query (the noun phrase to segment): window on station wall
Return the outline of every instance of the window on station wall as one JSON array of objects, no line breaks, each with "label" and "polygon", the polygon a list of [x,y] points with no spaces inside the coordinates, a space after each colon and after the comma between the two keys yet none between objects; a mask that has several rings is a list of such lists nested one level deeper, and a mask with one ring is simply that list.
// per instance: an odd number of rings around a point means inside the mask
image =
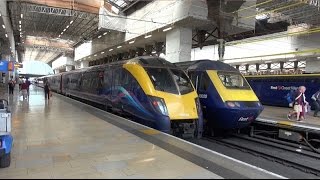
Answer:
[{"label": "window on station wall", "polygon": [[267,64],[260,64],[259,67],[260,70],[267,70],[268,66]]},{"label": "window on station wall", "polygon": [[280,69],[280,63],[272,63],[271,65],[271,69]]},{"label": "window on station wall", "polygon": [[242,71],[246,71],[246,66],[245,65],[241,65],[240,67],[239,65],[239,70]]},{"label": "window on station wall", "polygon": [[294,67],[294,62],[285,62],[283,66],[284,69],[293,69]]},{"label": "window on station wall", "polygon": [[306,66],[306,61],[299,61],[298,64],[298,68],[305,68]]},{"label": "window on station wall", "polygon": [[249,71],[256,71],[256,65],[254,63],[253,65],[249,65]]}]

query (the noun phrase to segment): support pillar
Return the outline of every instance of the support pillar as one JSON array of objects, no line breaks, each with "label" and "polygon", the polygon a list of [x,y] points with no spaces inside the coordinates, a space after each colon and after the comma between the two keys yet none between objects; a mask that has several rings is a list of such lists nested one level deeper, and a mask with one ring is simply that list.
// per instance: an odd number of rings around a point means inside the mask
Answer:
[{"label": "support pillar", "polygon": [[89,67],[89,61],[82,61],[80,65],[80,68],[84,68]]},{"label": "support pillar", "polygon": [[59,69],[55,69],[54,72],[56,74],[60,73],[60,70]]},{"label": "support pillar", "polygon": [[191,61],[191,57],[192,39],[192,29],[190,28],[176,28],[172,30],[167,32],[166,37],[166,59],[171,62],[173,63],[178,62]]}]

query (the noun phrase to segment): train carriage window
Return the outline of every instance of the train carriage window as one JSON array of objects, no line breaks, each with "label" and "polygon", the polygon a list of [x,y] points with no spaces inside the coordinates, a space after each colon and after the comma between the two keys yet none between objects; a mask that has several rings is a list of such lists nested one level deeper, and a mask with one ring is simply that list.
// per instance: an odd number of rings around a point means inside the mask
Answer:
[{"label": "train carriage window", "polygon": [[230,72],[218,72],[218,76],[221,81],[225,87],[230,88],[243,88],[247,89],[250,88],[250,87],[243,77],[240,73]]},{"label": "train carriage window", "polygon": [[208,72],[202,72],[199,85],[199,90],[202,91],[207,91],[207,90],[209,86],[211,81],[207,73]]}]

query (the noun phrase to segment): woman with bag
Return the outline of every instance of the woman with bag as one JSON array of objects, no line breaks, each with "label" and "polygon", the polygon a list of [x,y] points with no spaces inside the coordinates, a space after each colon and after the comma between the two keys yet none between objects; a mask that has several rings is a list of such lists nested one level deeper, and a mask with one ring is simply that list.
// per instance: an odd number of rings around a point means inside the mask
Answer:
[{"label": "woman with bag", "polygon": [[308,107],[308,102],[304,99],[306,99],[305,96],[306,87],[305,86],[301,86],[299,87],[294,99],[293,106],[294,111],[289,113],[287,116],[290,121],[292,116],[292,115],[296,114],[297,121],[301,121],[305,119],[305,114],[307,111],[305,107]]}]

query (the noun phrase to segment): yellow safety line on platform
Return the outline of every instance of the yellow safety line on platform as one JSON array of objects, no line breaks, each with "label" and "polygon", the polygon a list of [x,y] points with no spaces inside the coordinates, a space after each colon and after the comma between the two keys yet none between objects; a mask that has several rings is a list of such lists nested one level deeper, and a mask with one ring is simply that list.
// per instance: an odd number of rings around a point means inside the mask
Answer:
[{"label": "yellow safety line on platform", "polygon": [[143,130],[139,130],[145,134],[149,135],[153,135],[160,134],[160,132],[156,130],[152,129],[147,129]]},{"label": "yellow safety line on platform", "polygon": [[294,123],[289,121],[278,121],[277,125],[278,124],[280,125],[293,126]]}]

